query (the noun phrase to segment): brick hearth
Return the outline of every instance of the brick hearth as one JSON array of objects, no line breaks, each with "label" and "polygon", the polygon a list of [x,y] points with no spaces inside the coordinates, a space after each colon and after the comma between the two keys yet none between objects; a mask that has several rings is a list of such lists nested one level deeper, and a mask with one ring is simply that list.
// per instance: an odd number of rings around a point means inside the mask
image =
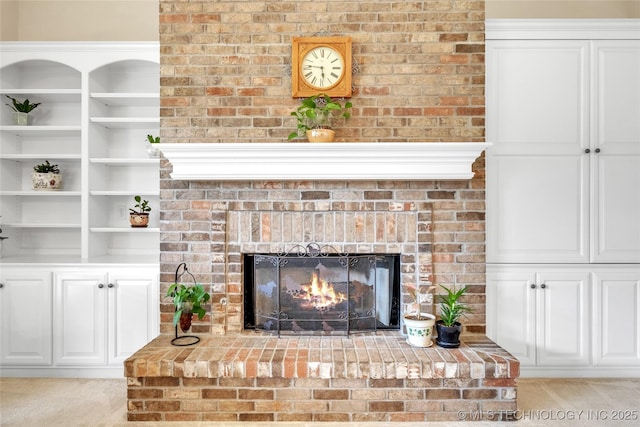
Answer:
[{"label": "brick hearth", "polygon": [[495,420],[506,419],[516,410],[516,379],[519,373],[519,362],[504,350],[483,336],[467,335],[459,349],[417,348],[409,346],[398,331],[387,331],[348,337],[296,337],[278,338],[254,333],[231,336],[202,336],[202,341],[191,347],[175,347],[170,344],[171,335],[159,336],[125,362],[125,374],[128,379],[128,420],[133,421],[446,421],[460,421],[461,413],[495,413]]}]

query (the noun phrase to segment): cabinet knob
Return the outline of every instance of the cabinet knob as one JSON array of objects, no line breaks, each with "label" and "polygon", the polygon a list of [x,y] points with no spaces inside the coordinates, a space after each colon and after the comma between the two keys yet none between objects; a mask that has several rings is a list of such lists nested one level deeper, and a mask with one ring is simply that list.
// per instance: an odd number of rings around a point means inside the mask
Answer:
[{"label": "cabinet knob", "polygon": [[595,153],[600,153],[601,152],[600,148],[596,148],[595,151]]},{"label": "cabinet knob", "polygon": [[588,154],[588,152],[589,154],[591,150],[588,148],[583,151]]},{"label": "cabinet knob", "polygon": [[4,286],[4,284],[2,283],[0,283],[0,288],[3,288]]},{"label": "cabinet knob", "polygon": [[113,283],[109,283],[108,286],[108,288],[113,288],[114,286],[114,284]]},{"label": "cabinet knob", "polygon": [[539,286],[543,289],[547,288],[546,287],[546,284],[542,284]]},{"label": "cabinet knob", "polygon": [[98,288],[102,289],[104,286],[104,284],[100,283],[99,285],[98,283]]},{"label": "cabinet knob", "polygon": [[530,285],[531,289],[535,289],[536,287],[536,285],[534,284],[532,284]]}]

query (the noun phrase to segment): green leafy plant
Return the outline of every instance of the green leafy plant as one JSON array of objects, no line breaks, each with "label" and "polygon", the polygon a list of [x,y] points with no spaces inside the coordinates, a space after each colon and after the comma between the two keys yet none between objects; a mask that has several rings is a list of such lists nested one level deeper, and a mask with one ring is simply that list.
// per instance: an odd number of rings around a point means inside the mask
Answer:
[{"label": "green leafy plant", "polygon": [[160,143],[160,137],[158,136],[154,137],[153,135],[149,134],[147,136],[147,141],[152,144],[159,143]]},{"label": "green leafy plant", "polygon": [[26,101],[21,102],[14,98],[6,94],[6,97],[12,100],[12,104],[4,104],[11,107],[15,112],[28,113],[30,112],[40,105],[42,103],[30,103],[29,99],[24,100]]},{"label": "green leafy plant", "polygon": [[411,315],[416,320],[425,320],[429,317],[421,315],[430,310],[423,310],[423,304],[431,304],[432,300],[432,296],[429,295],[429,293],[435,290],[435,286],[422,286],[418,288],[412,285],[405,285],[404,288],[406,292],[410,295],[414,302],[418,305],[418,312]]},{"label": "green leafy plant", "polygon": [[467,292],[468,288],[465,286],[456,290],[452,288],[448,288],[442,285],[441,286],[447,293],[438,295],[439,306],[440,308],[440,317],[445,326],[453,326],[463,315],[472,311],[472,310],[463,303],[459,302],[459,299]]},{"label": "green leafy plant", "polygon": [[146,200],[142,200],[141,196],[138,195],[133,198],[137,202],[134,206],[134,208],[138,208],[138,210],[133,209],[133,208],[129,208],[130,212],[134,214],[140,214],[147,213],[151,211],[151,207],[148,206],[148,201]]},{"label": "green leafy plant", "polygon": [[351,117],[352,102],[347,101],[343,104],[339,101],[331,98],[325,94],[318,94],[301,100],[301,105],[290,115],[297,118],[297,130],[288,135],[288,140],[304,136],[307,130],[318,128],[332,128],[332,120],[339,118],[347,119]]},{"label": "green leafy plant", "polygon": [[45,163],[39,164],[34,166],[33,168],[35,172],[40,173],[49,173],[60,174],[60,170],[57,164],[52,165],[48,160],[45,160]]},{"label": "green leafy plant", "polygon": [[200,321],[206,314],[206,310],[202,306],[210,300],[210,296],[204,289],[202,285],[196,283],[194,286],[187,286],[182,284],[174,283],[168,289],[167,296],[172,298],[176,309],[173,319],[174,326],[178,325],[180,318],[183,313],[190,313],[197,314]]}]

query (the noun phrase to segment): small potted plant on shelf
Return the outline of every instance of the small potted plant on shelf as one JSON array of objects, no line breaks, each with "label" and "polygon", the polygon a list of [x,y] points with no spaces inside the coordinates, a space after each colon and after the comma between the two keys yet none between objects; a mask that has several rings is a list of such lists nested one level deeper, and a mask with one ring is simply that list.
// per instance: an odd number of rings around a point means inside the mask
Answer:
[{"label": "small potted plant on shelf", "polygon": [[25,100],[21,102],[14,98],[8,95],[5,96],[12,101],[12,104],[4,104],[10,107],[14,110],[13,120],[15,125],[25,126],[30,123],[29,117],[30,119],[29,113],[42,104],[40,103],[30,103],[29,99],[25,99]]},{"label": "small potted plant on shelf", "polygon": [[203,286],[197,283],[193,285],[189,286],[182,284],[174,283],[168,289],[167,296],[172,298],[175,308],[175,312],[173,318],[173,322],[174,326],[180,325],[181,330],[186,333],[190,329],[192,321],[193,314],[197,314],[200,321],[206,315],[206,311],[203,306],[210,300],[210,295],[204,290]]},{"label": "small potted plant on shelf", "polygon": [[62,175],[60,169],[57,164],[52,165],[47,159],[44,163],[33,166],[34,171],[32,174],[32,188],[39,191],[44,190],[44,191],[59,190],[62,184]]},{"label": "small potted plant on shelf", "polygon": [[436,323],[436,328],[438,336],[436,342],[440,346],[446,348],[456,348],[460,346],[459,336],[463,327],[459,321],[462,316],[472,310],[459,300],[469,289],[465,286],[458,289],[448,288],[442,285],[440,286],[447,292],[438,296],[440,312],[440,319]]},{"label": "small potted plant on shelf", "polygon": [[431,338],[435,321],[435,316],[429,313],[430,309],[427,308],[433,303],[433,297],[432,293],[435,288],[434,286],[423,286],[418,288],[412,285],[404,286],[406,292],[413,298],[413,305],[417,306],[417,312],[403,314],[403,318],[407,333],[407,342],[411,345],[417,347],[429,347],[433,344]]},{"label": "small potted plant on shelf", "polygon": [[301,105],[291,115],[297,118],[297,130],[289,134],[288,141],[306,135],[310,142],[332,142],[335,136],[335,132],[332,127],[332,122],[336,119],[341,118],[346,119],[350,118],[351,114],[352,103],[348,100],[343,104],[339,101],[331,98],[325,94],[318,94],[301,100]]},{"label": "small potted plant on shelf", "polygon": [[136,202],[134,208],[130,208],[130,221],[131,227],[138,228],[143,228],[148,226],[149,218],[149,213],[151,210],[147,200],[143,200],[138,194],[133,198]]},{"label": "small potted plant on shelf", "polygon": [[150,158],[155,158],[159,157],[159,149],[158,149],[156,144],[160,143],[160,137],[158,136],[154,136],[148,133],[147,138],[147,145],[146,150]]}]

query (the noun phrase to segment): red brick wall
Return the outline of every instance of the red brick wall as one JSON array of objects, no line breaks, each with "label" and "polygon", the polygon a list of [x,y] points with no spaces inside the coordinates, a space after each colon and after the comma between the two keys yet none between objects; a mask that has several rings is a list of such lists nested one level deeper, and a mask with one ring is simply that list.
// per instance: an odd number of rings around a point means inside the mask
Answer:
[{"label": "red brick wall", "polygon": [[[161,136],[163,142],[283,142],[296,125],[290,113],[300,102],[291,98],[290,62],[292,37],[319,34],[352,36],[353,56],[359,67],[354,76],[353,117],[336,131],[338,141],[374,142],[385,141],[484,141],[484,2],[430,1],[210,1],[160,0],[161,84]],[[195,331],[223,332],[226,308],[218,304],[222,297],[235,299],[239,290],[225,282],[230,264],[225,258],[224,231],[216,220],[216,214],[238,204],[249,210],[268,210],[291,206],[303,210],[388,208],[390,202],[408,204],[418,201],[432,203],[434,211],[432,237],[433,265],[418,267],[437,284],[472,284],[469,300],[475,313],[464,322],[468,332],[484,332],[484,240],[484,162],[482,158],[473,166],[477,176],[470,182],[258,182],[236,183],[174,181],[169,178],[170,164],[163,162],[161,174],[161,296],[172,281],[176,265],[185,261],[200,283],[214,286],[213,316],[194,326]],[[161,305],[161,331],[170,334],[172,305],[163,297]]]}]

